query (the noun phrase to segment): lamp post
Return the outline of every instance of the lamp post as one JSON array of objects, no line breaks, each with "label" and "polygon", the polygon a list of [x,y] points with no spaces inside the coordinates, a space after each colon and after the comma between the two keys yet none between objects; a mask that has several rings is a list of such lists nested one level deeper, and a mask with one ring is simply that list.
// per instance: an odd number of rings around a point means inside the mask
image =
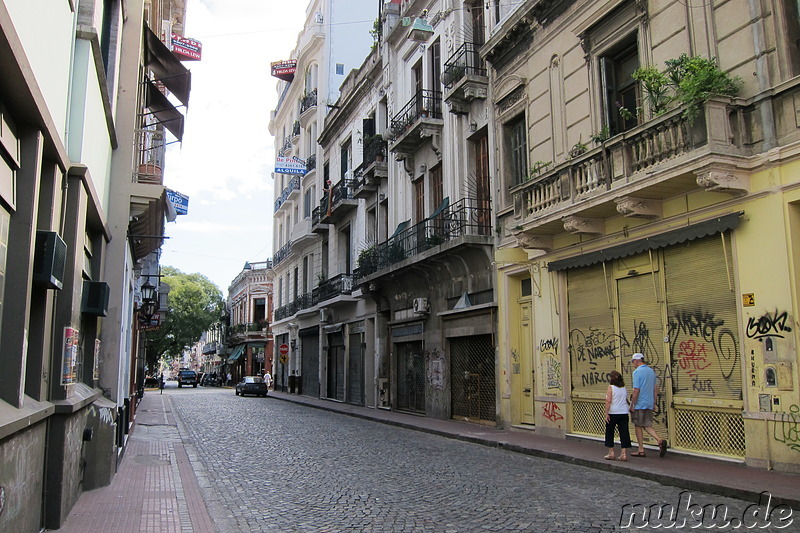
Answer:
[{"label": "lamp post", "polygon": [[[139,311],[140,316],[139,320],[140,326],[150,327],[150,321],[155,313],[157,305],[156,287],[151,284],[148,279],[141,285],[140,290],[142,302]],[[144,380],[145,366],[147,361],[148,341],[147,329],[142,328],[144,336],[143,340],[144,348],[144,359],[139,366],[139,385],[137,393],[138,398],[141,399],[144,394]]]}]

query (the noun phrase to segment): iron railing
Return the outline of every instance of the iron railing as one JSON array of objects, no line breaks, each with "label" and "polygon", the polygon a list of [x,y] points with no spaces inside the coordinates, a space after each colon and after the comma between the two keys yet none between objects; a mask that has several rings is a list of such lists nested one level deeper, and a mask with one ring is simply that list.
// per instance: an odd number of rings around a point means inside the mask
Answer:
[{"label": "iron railing", "polygon": [[353,289],[354,281],[354,276],[347,274],[340,274],[332,278],[321,280],[318,286],[308,293],[304,293],[285,305],[275,309],[273,313],[275,320],[281,320],[291,316],[298,312],[315,306],[324,301],[329,300],[338,296],[351,294]]},{"label": "iron railing", "polygon": [[277,212],[294,190],[300,190],[301,179],[300,176],[294,176],[289,182],[286,188],[283,189],[280,196],[275,200],[274,211]]},{"label": "iron railing", "polygon": [[312,154],[307,158],[306,163],[306,170],[307,172],[316,168],[316,154]]},{"label": "iron railing", "polygon": [[450,88],[467,75],[487,76],[486,62],[480,57],[478,50],[479,46],[470,42],[465,42],[446,60],[441,77],[441,82],[446,88]]},{"label": "iron railing", "polygon": [[296,120],[293,124],[291,136],[294,137],[299,136],[301,131],[301,125],[299,120]]},{"label": "iron railing", "polygon": [[306,111],[312,108],[317,106],[317,89],[315,89],[308,93],[301,101],[300,110],[300,114],[302,114]]},{"label": "iron railing", "polygon": [[387,150],[387,143],[379,134],[370,138],[365,138],[363,143],[362,152],[363,157],[362,168],[367,166],[386,156]]},{"label": "iron railing", "polygon": [[276,252],[273,256],[272,261],[273,267],[276,266],[288,256],[291,250],[291,241],[289,241]]},{"label": "iron railing", "polygon": [[439,91],[425,90],[419,90],[400,111],[392,118],[390,126],[392,136],[394,140],[421,118],[427,118],[442,119],[442,93]]},{"label": "iron railing", "polygon": [[444,209],[438,214],[412,226],[399,231],[388,240],[361,251],[354,274],[355,278],[359,279],[447,242],[467,235],[484,236],[491,236],[491,208],[489,200],[481,200],[473,198],[465,198]]},{"label": "iron railing", "polygon": [[356,179],[343,179],[332,186],[331,191],[326,191],[321,199],[319,205],[312,211],[312,224],[318,224],[325,216],[329,216],[344,199],[354,199],[354,192],[358,187],[358,183]]}]

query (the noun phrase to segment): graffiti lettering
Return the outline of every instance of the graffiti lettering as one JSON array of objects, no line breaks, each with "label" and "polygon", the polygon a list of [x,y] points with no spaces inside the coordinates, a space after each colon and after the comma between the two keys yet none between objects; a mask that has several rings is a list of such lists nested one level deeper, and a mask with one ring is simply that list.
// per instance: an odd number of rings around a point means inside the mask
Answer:
[{"label": "graffiti lettering", "polygon": [[556,337],[551,339],[544,339],[540,341],[540,351],[545,352],[545,351],[550,352],[554,352],[554,353],[558,351],[558,347],[559,341]]},{"label": "graffiti lettering", "polygon": [[775,440],[784,444],[794,450],[800,452],[800,406],[796,405],[791,405],[788,413],[785,412],[777,413],[774,425],[774,431],[773,435]]},{"label": "graffiti lettering", "polygon": [[701,379],[696,376],[692,376],[692,387],[694,391],[699,392],[710,393],[714,394],[714,389],[712,384],[712,380],[708,379]]},{"label": "graffiti lettering", "polygon": [[773,337],[784,338],[783,333],[790,333],[792,330],[788,323],[788,313],[785,311],[780,313],[776,310],[774,314],[767,312],[759,318],[749,317],[747,325],[746,334],[748,338],[757,339],[767,337]]},{"label": "graffiti lettering", "polygon": [[692,339],[680,342],[680,350],[677,354],[679,366],[693,377],[697,371],[703,370],[711,365],[707,360],[706,343],[699,343]]},{"label": "graffiti lettering", "polygon": [[578,329],[571,330],[570,335],[569,353],[577,362],[589,362],[590,368],[595,369],[598,360],[605,359],[616,359],[619,355],[620,350],[630,346],[624,335],[617,335],[613,333],[607,333],[596,328],[589,328],[588,333]]},{"label": "graffiti lettering", "polygon": [[560,409],[558,405],[554,402],[548,402],[544,404],[542,413],[545,418],[553,422],[564,419],[560,413]]},{"label": "graffiti lettering", "polygon": [[678,334],[701,338],[709,342],[713,341],[717,328],[724,325],[724,321],[715,317],[712,313],[699,311],[678,311],[669,320],[670,338],[677,339]]},{"label": "graffiti lettering", "polygon": [[546,359],[546,388],[549,390],[562,390],[561,362],[556,358],[551,356]]},{"label": "graffiti lettering", "polygon": [[588,372],[581,375],[582,386],[593,385],[604,383],[608,383],[608,377],[607,373],[603,372]]}]

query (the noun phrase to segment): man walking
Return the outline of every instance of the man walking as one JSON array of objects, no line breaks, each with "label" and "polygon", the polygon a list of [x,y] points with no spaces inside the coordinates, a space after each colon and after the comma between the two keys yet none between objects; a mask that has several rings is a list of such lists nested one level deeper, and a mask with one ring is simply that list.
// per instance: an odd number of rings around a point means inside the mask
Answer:
[{"label": "man walking", "polygon": [[633,375],[633,391],[630,409],[632,413],[631,420],[635,427],[635,432],[638,443],[638,451],[630,455],[637,457],[646,457],[643,442],[643,436],[644,430],[653,437],[658,444],[660,457],[664,457],[667,449],[667,441],[660,438],[653,426],[653,411],[658,398],[658,391],[657,378],[654,371],[645,363],[643,354],[637,353],[632,355]]}]

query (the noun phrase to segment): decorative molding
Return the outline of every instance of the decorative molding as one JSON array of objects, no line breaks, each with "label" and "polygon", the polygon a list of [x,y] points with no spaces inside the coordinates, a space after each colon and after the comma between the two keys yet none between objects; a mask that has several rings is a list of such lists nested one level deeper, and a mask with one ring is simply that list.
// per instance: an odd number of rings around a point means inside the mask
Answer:
[{"label": "decorative molding", "polygon": [[629,196],[614,199],[617,211],[621,214],[627,217],[648,218],[661,218],[663,213],[662,206],[662,202],[659,200]]},{"label": "decorative molding", "polygon": [[741,196],[749,193],[749,179],[745,174],[726,169],[715,169],[711,168],[697,173],[696,183],[708,191],[729,193],[735,196]]},{"label": "decorative molding", "polygon": [[604,219],[573,216],[569,216],[562,219],[564,229],[569,232],[575,234],[583,234],[600,235],[604,234]]},{"label": "decorative molding", "polygon": [[536,249],[548,252],[552,251],[554,248],[553,241],[553,237],[549,235],[544,235],[528,234],[520,232],[514,235],[518,245],[519,246],[526,249]]}]

